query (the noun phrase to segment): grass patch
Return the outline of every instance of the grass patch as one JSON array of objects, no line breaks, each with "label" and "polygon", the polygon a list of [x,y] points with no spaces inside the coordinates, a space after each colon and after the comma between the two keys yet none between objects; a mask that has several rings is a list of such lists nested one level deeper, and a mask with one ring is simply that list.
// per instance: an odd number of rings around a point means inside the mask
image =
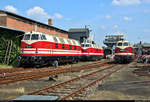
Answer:
[{"label": "grass patch", "polygon": [[0,64],[0,69],[3,68],[13,68],[13,66],[9,65]]}]

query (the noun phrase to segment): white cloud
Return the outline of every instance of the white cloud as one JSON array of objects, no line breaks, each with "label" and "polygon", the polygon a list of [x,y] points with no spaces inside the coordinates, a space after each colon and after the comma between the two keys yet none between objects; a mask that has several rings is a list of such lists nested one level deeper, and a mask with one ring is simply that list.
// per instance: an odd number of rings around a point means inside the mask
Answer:
[{"label": "white cloud", "polygon": [[110,19],[111,17],[112,16],[108,15],[104,17],[107,19]]},{"label": "white cloud", "polygon": [[141,0],[113,0],[112,3],[113,5],[122,6],[134,5],[138,5],[141,4]]},{"label": "white cloud", "polygon": [[52,18],[49,14],[44,11],[44,9],[38,6],[36,6],[32,8],[28,10],[27,10],[26,14],[27,12],[27,16],[32,17],[32,18],[41,20],[46,19]]},{"label": "white cloud", "polygon": [[105,26],[103,25],[100,27],[103,31],[105,28]]},{"label": "white cloud", "polygon": [[55,13],[53,18],[60,19],[64,18],[63,17],[60,13]]},{"label": "white cloud", "polygon": [[14,7],[10,5],[8,5],[4,7],[6,11],[8,11],[14,13],[18,13],[18,10]]},{"label": "white cloud", "polygon": [[131,21],[132,19],[126,16],[122,18],[124,19],[123,20],[127,21]]}]

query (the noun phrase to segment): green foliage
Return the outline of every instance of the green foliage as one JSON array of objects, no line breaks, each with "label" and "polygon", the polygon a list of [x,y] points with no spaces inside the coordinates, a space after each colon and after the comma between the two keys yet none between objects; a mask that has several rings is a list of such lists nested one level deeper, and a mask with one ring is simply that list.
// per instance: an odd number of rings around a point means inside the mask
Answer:
[{"label": "green foliage", "polygon": [[5,64],[7,63],[4,63],[5,56],[9,55],[8,53],[6,53],[8,45],[9,45],[11,41],[12,43],[12,45],[10,49],[7,50],[12,50],[10,52],[9,61],[8,65],[9,64],[10,65],[15,65],[16,64],[17,56],[19,55],[20,49],[20,38],[15,37],[18,35],[14,33],[4,32],[2,33],[0,33],[0,62],[1,64]]}]

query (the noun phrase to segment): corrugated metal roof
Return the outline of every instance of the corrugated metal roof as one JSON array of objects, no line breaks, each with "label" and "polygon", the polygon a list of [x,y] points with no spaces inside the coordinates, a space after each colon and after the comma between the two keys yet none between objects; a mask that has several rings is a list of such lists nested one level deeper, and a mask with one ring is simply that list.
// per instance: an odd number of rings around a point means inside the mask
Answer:
[{"label": "corrugated metal roof", "polygon": [[27,31],[16,29],[4,26],[0,26],[0,29],[5,29],[15,31],[19,32],[23,32],[23,33],[27,32]]},{"label": "corrugated metal roof", "polygon": [[150,47],[150,43],[143,43],[142,46],[145,47]]},{"label": "corrugated metal roof", "polygon": [[89,29],[85,28],[73,28],[69,29],[69,32],[89,32]]},{"label": "corrugated metal roof", "polygon": [[33,22],[36,23],[50,27],[64,32],[68,33],[68,31],[57,28],[58,27],[51,26],[47,24],[37,21],[31,19],[26,17],[24,17],[14,13],[2,10],[0,10],[0,12],[3,12],[9,15],[12,15],[13,16],[22,18]]}]

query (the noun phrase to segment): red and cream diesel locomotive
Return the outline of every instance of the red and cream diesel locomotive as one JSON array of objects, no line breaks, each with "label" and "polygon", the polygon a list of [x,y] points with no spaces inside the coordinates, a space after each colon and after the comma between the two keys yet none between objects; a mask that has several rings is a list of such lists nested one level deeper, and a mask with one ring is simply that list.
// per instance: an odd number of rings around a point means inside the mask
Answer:
[{"label": "red and cream diesel locomotive", "polygon": [[[79,41],[72,39],[55,36],[41,33],[39,32],[28,32],[26,33],[25,33],[22,40],[21,41],[21,46],[20,61],[20,65],[33,65],[37,67],[41,66],[42,65],[46,65],[50,64],[54,65],[58,65],[58,62],[78,62],[85,54],[85,52],[82,52],[84,47],[82,48],[80,43],[79,42]],[[101,54],[96,54],[96,52],[95,53],[96,56],[100,55],[101,57]],[[94,51],[98,51],[97,53],[100,53],[100,51],[96,50]],[[90,53],[92,52],[87,52]],[[91,53],[90,55],[92,56]],[[101,53],[103,53],[102,51]]]},{"label": "red and cream diesel locomotive", "polygon": [[66,38],[49,35],[37,32],[27,32],[29,33],[25,33],[23,39],[21,41],[21,55],[20,53],[21,60],[21,64],[32,64],[38,66],[46,64],[55,64],[59,62],[57,61],[61,62],[78,61],[80,58],[82,54],[81,49],[80,43],[78,41],[71,39],[66,39]]},{"label": "red and cream diesel locomotive", "polygon": [[127,41],[123,40],[119,41],[118,41],[115,48],[114,58],[116,62],[120,63],[125,62],[129,62],[133,60],[135,55],[134,53],[134,49],[132,45]]},{"label": "red and cream diesel locomotive", "polygon": [[103,48],[97,45],[92,41],[88,40],[86,40],[82,43],[81,44],[82,48],[82,52],[83,56],[82,54],[82,60],[98,60],[102,58],[103,58],[104,54],[104,50],[102,49]]}]

